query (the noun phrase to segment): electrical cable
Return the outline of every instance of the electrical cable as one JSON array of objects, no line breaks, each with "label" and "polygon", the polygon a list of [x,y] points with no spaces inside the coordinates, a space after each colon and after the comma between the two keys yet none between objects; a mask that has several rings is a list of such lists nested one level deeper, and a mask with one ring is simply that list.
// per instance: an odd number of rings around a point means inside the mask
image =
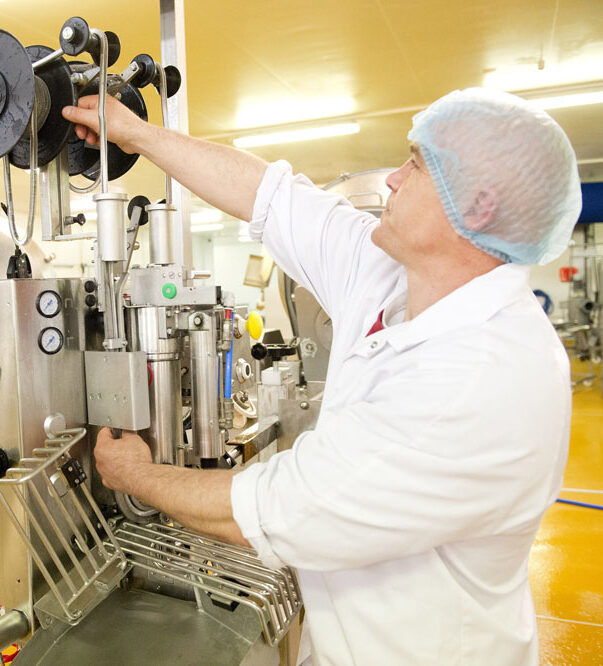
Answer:
[{"label": "electrical cable", "polygon": [[556,502],[564,504],[573,505],[581,507],[591,508],[601,510],[603,510],[603,506],[599,505],[581,502],[569,500],[558,498]]}]

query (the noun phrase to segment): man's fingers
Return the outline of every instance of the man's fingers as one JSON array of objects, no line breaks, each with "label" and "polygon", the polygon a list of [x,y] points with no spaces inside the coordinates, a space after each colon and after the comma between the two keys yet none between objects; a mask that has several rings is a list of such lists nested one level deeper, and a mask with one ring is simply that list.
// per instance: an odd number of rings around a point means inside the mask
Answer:
[{"label": "man's fingers", "polygon": [[94,129],[98,129],[98,114],[96,110],[83,107],[67,106],[62,109],[62,114],[66,119],[79,125],[83,125]]},{"label": "man's fingers", "polygon": [[76,135],[77,135],[79,139],[85,139],[88,133],[88,128],[83,125],[76,125],[75,129]]},{"label": "man's fingers", "polygon": [[78,103],[78,108],[88,109],[92,109],[97,110],[98,106],[98,95],[87,95],[79,98]]},{"label": "man's fingers", "polygon": [[88,129],[85,139],[88,144],[93,145],[97,145],[98,141],[98,136],[93,131],[89,130]]}]

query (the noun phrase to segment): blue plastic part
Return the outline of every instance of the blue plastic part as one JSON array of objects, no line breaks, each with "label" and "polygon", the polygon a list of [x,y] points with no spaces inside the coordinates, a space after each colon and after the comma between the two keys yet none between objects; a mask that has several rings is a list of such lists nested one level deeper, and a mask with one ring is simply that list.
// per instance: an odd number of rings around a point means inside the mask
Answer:
[{"label": "blue plastic part", "polygon": [[583,507],[596,509],[603,510],[603,506],[599,505],[574,501],[562,499],[555,500],[559,503],[578,506]]},{"label": "blue plastic part", "polygon": [[231,342],[230,348],[226,354],[225,365],[225,373],[224,396],[227,400],[232,397],[232,365],[233,343]]},{"label": "blue plastic part", "polygon": [[581,186],[583,203],[581,213],[577,223],[598,223],[603,222],[603,182],[594,182],[592,183],[582,183]]},{"label": "blue plastic part", "polygon": [[534,289],[533,292],[541,304],[545,313],[548,315],[552,314],[553,310],[553,303],[551,297],[547,293],[540,289]]}]

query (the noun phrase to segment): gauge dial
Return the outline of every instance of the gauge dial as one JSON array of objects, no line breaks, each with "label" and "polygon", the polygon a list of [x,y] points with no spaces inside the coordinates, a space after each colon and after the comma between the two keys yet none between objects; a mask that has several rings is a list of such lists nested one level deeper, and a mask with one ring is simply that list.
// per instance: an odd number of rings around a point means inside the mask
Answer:
[{"label": "gauge dial", "polygon": [[61,309],[61,298],[57,293],[51,290],[47,290],[42,292],[38,297],[37,304],[37,308],[40,314],[48,318],[53,317],[59,313]]},{"label": "gauge dial", "polygon": [[53,327],[49,327],[42,330],[39,336],[38,343],[41,350],[47,354],[55,354],[61,350],[63,346],[63,335],[59,329]]}]

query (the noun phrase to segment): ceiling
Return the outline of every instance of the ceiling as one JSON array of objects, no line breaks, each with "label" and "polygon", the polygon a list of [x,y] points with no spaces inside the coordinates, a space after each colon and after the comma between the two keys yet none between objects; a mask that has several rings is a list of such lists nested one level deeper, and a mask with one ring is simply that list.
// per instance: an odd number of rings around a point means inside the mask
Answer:
[{"label": "ceiling", "polygon": [[[399,165],[407,156],[407,135],[414,111],[453,89],[484,84],[486,77],[507,77],[504,88],[514,90],[542,85],[603,79],[603,2],[597,0],[441,0],[323,0],[313,3],[291,0],[207,0],[200,2],[185,3],[189,133],[231,144],[234,137],[260,127],[271,127],[338,116],[359,121],[360,131],[355,135],[251,149],[266,160],[286,159],[318,183],[326,183],[343,173]],[[159,0],[54,2],[42,3],[37,0],[0,0],[0,27],[14,34],[24,45],[39,43],[56,48],[61,24],[75,13],[85,18],[90,26],[115,31],[121,38],[123,53],[113,71],[122,71],[137,53],[147,52],[160,59]],[[551,111],[568,134],[576,150],[583,180],[603,180],[603,104]],[[161,197],[164,180],[156,168],[142,160],[117,185],[132,194],[144,193],[152,199]],[[154,89],[144,89],[151,121],[159,121],[159,101]],[[27,207],[26,176],[15,174],[19,209]]]}]

